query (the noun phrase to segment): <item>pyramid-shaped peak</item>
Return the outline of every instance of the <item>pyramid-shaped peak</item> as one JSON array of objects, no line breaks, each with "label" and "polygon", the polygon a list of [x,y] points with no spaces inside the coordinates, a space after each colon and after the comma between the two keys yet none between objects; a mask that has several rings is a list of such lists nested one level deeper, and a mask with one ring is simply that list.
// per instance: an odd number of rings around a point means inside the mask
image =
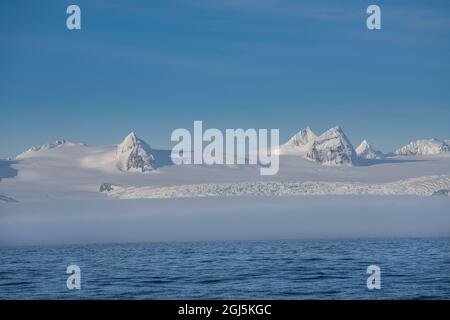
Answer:
[{"label": "pyramid-shaped peak", "polygon": [[308,158],[316,162],[327,165],[353,165],[355,158],[355,152],[352,145],[339,126],[336,126],[329,129],[316,138],[306,156]]},{"label": "pyramid-shaped peak", "polygon": [[122,143],[128,142],[135,143],[137,142],[138,138],[134,131],[130,132],[123,140]]},{"label": "pyramid-shaped peak", "polygon": [[137,139],[137,136],[135,132],[133,131],[131,131],[127,136],[126,138]]},{"label": "pyramid-shaped peak", "polygon": [[356,151],[360,150],[362,151],[367,149],[372,150],[372,147],[370,143],[365,139],[363,140],[362,140],[358,147],[357,146]]},{"label": "pyramid-shaped peak", "polygon": [[138,138],[134,132],[130,132],[124,139],[117,147],[117,151],[116,155],[117,159],[117,166],[120,170],[125,171],[149,171],[153,169],[152,164],[154,160],[154,156],[152,154],[152,150],[148,144],[144,141]]},{"label": "pyramid-shaped peak", "polygon": [[125,150],[133,148],[138,147],[145,149],[146,149],[146,151],[150,152],[151,150],[150,146],[144,141],[137,136],[135,132],[132,131],[124,138],[120,144],[119,143],[118,149],[121,150],[125,151]]},{"label": "pyramid-shaped peak", "polygon": [[382,152],[373,149],[372,145],[371,145],[365,138],[355,150],[358,158],[363,159],[382,159],[384,156]]}]

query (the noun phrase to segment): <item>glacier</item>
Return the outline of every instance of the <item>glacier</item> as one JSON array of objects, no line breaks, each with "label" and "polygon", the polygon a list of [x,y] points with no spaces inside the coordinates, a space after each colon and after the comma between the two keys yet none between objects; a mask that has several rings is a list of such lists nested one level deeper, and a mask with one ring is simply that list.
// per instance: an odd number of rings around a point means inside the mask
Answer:
[{"label": "glacier", "polygon": [[227,183],[218,183],[183,185],[163,187],[122,187],[115,185],[107,185],[103,184],[99,189],[112,197],[123,199],[154,199],[212,197],[249,196],[295,196],[318,195],[322,196],[329,195],[403,195],[426,196],[444,194],[444,190],[450,189],[450,175],[441,175],[439,176],[428,176],[406,179],[384,183],[333,182],[323,181],[288,182],[272,181],[249,182]]},{"label": "glacier", "polygon": [[[293,237],[373,237],[381,235],[398,236],[450,236],[450,192],[450,152],[431,154],[394,154],[364,162],[359,161],[360,150],[374,151],[372,147],[357,148],[356,152],[340,128],[335,127],[318,136],[307,127],[288,143],[287,149],[280,148],[280,169],[277,175],[269,177],[260,176],[259,165],[226,166],[222,165],[174,165],[170,161],[170,150],[159,150],[152,148],[135,134],[129,135],[118,144],[102,146],[88,146],[78,143],[53,143],[24,152],[13,160],[0,160],[0,245],[89,242],[153,241],[199,239],[207,240],[224,239],[259,239]],[[311,149],[317,152],[313,159],[306,156]]]}]

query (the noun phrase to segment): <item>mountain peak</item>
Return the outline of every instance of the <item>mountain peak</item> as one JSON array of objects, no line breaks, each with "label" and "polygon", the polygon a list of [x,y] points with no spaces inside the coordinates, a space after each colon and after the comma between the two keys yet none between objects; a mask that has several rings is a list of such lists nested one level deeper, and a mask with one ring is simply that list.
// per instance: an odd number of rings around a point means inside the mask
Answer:
[{"label": "mountain peak", "polygon": [[135,132],[133,131],[131,131],[127,136],[126,138],[137,139],[137,136]]},{"label": "mountain peak", "polygon": [[138,140],[138,139],[137,135],[132,131],[122,140],[121,144],[125,144],[127,145],[132,144],[136,144]]},{"label": "mountain peak", "polygon": [[336,126],[329,129],[316,138],[312,144],[310,149],[307,153],[306,157],[316,162],[326,165],[350,165],[354,164],[356,156],[352,145],[344,133],[340,126]]},{"label": "mountain peak", "polygon": [[310,128],[308,125],[307,127],[299,131],[288,140],[284,145],[284,146],[289,147],[293,147],[301,149],[303,149],[309,146],[314,140],[317,136],[314,133]]},{"label": "mountain peak", "polygon": [[371,144],[365,139],[364,139],[356,149],[355,149],[357,157],[360,159],[372,160],[373,159],[381,159],[385,156],[380,151],[374,150]]},{"label": "mountain peak", "polygon": [[154,158],[152,154],[152,150],[148,144],[142,140],[138,138],[134,132],[129,133],[117,147],[116,156],[116,164],[119,169],[123,171],[142,171],[140,172],[150,171],[154,169],[152,165]]},{"label": "mountain peak", "polygon": [[368,149],[372,149],[372,147],[370,143],[365,139],[363,140],[362,140],[358,147],[355,149],[357,152],[358,154],[358,150],[362,151]]},{"label": "mountain peak", "polygon": [[365,139],[363,139],[360,144],[360,146],[370,146],[369,142]]},{"label": "mountain peak", "polygon": [[345,135],[341,127],[340,126],[336,126],[329,129],[320,135],[320,137],[328,137],[344,135],[345,137]]},{"label": "mountain peak", "polygon": [[308,126],[303,130],[310,134],[314,134],[315,135],[309,126]]}]

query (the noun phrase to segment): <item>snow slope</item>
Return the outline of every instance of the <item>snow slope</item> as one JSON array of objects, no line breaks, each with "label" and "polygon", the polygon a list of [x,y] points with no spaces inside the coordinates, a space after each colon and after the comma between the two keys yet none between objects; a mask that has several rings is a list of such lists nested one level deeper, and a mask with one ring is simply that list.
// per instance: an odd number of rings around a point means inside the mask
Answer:
[{"label": "snow slope", "polygon": [[80,143],[76,143],[68,141],[62,139],[60,140],[56,140],[54,143],[44,144],[40,146],[34,146],[20,154],[15,158],[17,159],[21,159],[43,155],[46,150],[49,150],[65,146],[85,146],[84,144]]}]

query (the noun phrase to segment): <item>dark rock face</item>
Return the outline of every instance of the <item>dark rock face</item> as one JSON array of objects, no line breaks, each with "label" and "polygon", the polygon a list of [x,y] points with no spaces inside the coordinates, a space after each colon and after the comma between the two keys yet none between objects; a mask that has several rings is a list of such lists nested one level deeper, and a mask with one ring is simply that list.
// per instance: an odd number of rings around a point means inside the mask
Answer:
[{"label": "dark rock face", "polygon": [[114,184],[108,183],[102,183],[100,186],[99,191],[102,192],[106,191],[107,192],[114,190],[113,185]]}]

